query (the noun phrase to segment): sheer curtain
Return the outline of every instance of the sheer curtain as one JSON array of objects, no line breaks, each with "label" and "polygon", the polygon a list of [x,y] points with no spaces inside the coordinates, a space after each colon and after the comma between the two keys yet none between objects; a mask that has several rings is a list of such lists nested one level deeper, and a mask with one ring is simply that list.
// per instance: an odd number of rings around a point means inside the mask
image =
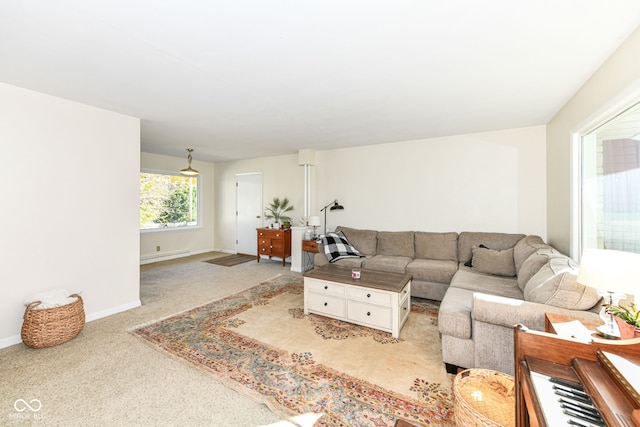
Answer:
[{"label": "sheer curtain", "polygon": [[640,253],[640,104],[636,104],[593,131],[582,136],[582,175],[581,244],[582,248],[612,249],[630,252]]}]

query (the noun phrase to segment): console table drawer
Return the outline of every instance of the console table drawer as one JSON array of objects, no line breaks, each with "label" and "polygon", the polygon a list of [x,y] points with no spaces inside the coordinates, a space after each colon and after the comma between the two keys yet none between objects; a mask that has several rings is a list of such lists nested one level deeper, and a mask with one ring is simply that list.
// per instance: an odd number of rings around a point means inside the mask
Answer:
[{"label": "console table drawer", "polygon": [[345,302],[344,298],[327,295],[315,295],[308,300],[308,309],[319,314],[325,314],[334,317],[345,318]]},{"label": "console table drawer", "polygon": [[385,307],[372,305],[356,301],[348,300],[347,315],[348,319],[355,321],[355,322],[369,324],[388,331],[392,329],[392,311],[390,307]]},{"label": "console table drawer", "polygon": [[392,296],[389,292],[377,291],[372,289],[359,287],[348,287],[348,298],[355,299],[373,303],[378,304],[390,306],[392,301]]},{"label": "console table drawer", "polygon": [[273,239],[281,239],[286,235],[285,230],[259,229],[258,233],[259,237],[263,237]]},{"label": "console table drawer", "polygon": [[331,282],[327,282],[315,279],[305,278],[305,291],[307,290],[313,293],[323,295],[334,295],[344,297],[345,293],[345,285],[337,283]]}]

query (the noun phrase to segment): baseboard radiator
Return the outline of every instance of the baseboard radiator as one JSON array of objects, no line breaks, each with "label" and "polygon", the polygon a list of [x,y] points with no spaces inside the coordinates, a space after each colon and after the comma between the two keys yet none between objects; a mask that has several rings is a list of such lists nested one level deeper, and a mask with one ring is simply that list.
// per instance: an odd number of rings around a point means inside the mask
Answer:
[{"label": "baseboard radiator", "polygon": [[145,264],[173,259],[182,257],[187,256],[191,254],[188,249],[178,250],[169,252],[165,252],[142,256],[140,258],[140,265]]}]

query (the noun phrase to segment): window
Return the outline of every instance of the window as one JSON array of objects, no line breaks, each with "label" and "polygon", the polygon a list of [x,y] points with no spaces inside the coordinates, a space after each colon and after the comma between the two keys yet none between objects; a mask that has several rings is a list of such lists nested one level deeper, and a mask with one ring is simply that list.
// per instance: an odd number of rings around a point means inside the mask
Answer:
[{"label": "window", "polygon": [[140,172],[140,229],[145,230],[178,228],[198,226],[198,190],[199,184],[198,177],[188,177],[168,172]]},{"label": "window", "polygon": [[640,104],[637,104],[596,129],[582,136],[581,141],[581,248],[589,248],[612,249],[630,252],[640,253]]}]

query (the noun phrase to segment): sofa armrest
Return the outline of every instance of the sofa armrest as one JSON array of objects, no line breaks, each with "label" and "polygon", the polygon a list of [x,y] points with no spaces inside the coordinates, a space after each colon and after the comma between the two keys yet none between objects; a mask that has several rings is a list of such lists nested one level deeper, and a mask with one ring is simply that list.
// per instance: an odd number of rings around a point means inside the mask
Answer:
[{"label": "sofa armrest", "polygon": [[510,328],[517,324],[522,324],[533,330],[544,331],[545,313],[555,313],[575,317],[576,319],[595,320],[599,319],[598,314],[588,311],[584,311],[564,309],[548,305],[510,298],[502,297],[480,293],[474,293],[472,307],[472,317],[474,320],[488,323]]},{"label": "sofa armrest", "polygon": [[326,255],[325,256],[324,248],[323,244],[320,242],[318,242],[318,253],[314,254],[314,266],[318,267],[324,265],[329,264],[329,262]]}]

